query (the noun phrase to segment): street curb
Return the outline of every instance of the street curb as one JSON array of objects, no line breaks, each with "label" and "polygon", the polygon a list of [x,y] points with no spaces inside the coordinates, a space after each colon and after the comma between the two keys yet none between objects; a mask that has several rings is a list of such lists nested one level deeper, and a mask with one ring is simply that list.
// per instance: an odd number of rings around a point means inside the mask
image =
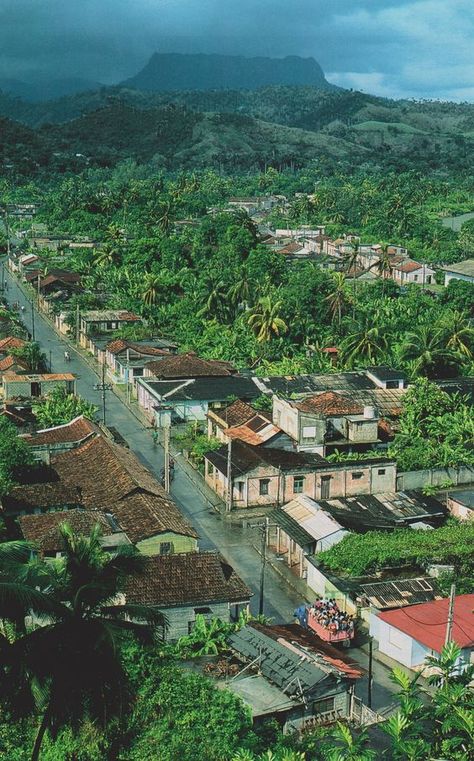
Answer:
[{"label": "street curb", "polygon": [[[184,473],[194,485],[216,513],[221,514],[221,510],[219,506],[223,505],[222,501],[209,488],[203,481],[202,477],[183,455],[178,453],[178,451],[173,449],[172,453],[174,458],[179,462],[181,468]],[[211,496],[217,500],[215,503],[211,497]],[[206,486],[206,490],[202,488]],[[209,489],[208,493],[205,492]]]},{"label": "street curb", "polygon": [[[288,578],[286,574],[282,570],[281,566],[274,561],[271,555],[269,556],[267,552],[266,557],[266,561],[277,574],[285,583],[288,586],[297,594],[302,598],[302,602],[310,603],[308,596],[304,594],[292,580]],[[261,549],[257,544],[253,544],[251,545],[260,557],[262,557]]]}]

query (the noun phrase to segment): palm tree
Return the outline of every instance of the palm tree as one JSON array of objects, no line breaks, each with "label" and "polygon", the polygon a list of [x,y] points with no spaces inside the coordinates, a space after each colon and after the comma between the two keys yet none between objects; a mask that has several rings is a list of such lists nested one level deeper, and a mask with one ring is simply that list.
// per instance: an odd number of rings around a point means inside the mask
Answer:
[{"label": "palm tree", "polygon": [[2,659],[9,642],[19,633],[25,633],[25,617],[28,613],[43,614],[51,612],[52,607],[47,596],[37,589],[35,584],[31,584],[28,563],[31,557],[32,549],[31,545],[22,541],[12,541],[0,543],[0,668],[3,663]]},{"label": "palm tree", "polygon": [[10,686],[10,698],[16,707],[25,710],[41,712],[42,716],[31,756],[32,761],[37,761],[45,733],[49,730],[53,735],[66,725],[78,729],[86,718],[104,725],[112,718],[120,715],[129,704],[130,693],[121,658],[121,646],[125,634],[152,641],[154,626],[165,624],[163,616],[155,609],[137,605],[121,605],[119,597],[125,587],[127,578],[142,572],[145,559],[130,545],[118,547],[114,554],[107,554],[102,550],[98,525],[88,538],[74,534],[66,523],[60,529],[64,544],[64,556],[57,565],[51,567],[44,585],[50,607],[49,616],[41,615],[33,630],[15,641],[4,659],[6,683]]},{"label": "palm tree", "polygon": [[272,303],[271,297],[268,295],[261,297],[251,311],[248,318],[248,324],[252,329],[259,343],[265,343],[269,341],[274,337],[287,332],[288,328],[285,322],[279,315],[282,305],[282,301],[278,300]]},{"label": "palm tree", "polygon": [[234,284],[229,288],[228,297],[230,301],[236,310],[242,305],[244,309],[247,309],[252,297],[252,285],[247,270],[242,268],[239,275],[235,279]]},{"label": "palm tree", "polygon": [[208,282],[205,301],[203,306],[197,313],[198,317],[205,316],[218,319],[225,321],[229,316],[230,311],[229,306],[228,289],[223,280]]},{"label": "palm tree", "polygon": [[359,328],[359,330],[347,336],[341,346],[341,351],[343,360],[347,365],[352,366],[358,362],[372,364],[381,357],[386,351],[388,347],[388,336],[380,326],[374,325],[370,325],[367,323]]},{"label": "palm tree", "polygon": [[28,365],[31,372],[36,373],[43,371],[46,366],[46,355],[41,350],[39,343],[35,342],[28,342],[25,346],[15,349],[11,349],[11,355],[24,360]]},{"label": "palm tree", "polygon": [[160,276],[152,273],[147,273],[143,284],[142,295],[142,299],[145,304],[150,307],[155,305],[157,302],[162,284]]},{"label": "palm tree", "polygon": [[411,367],[414,375],[432,378],[445,374],[450,367],[455,367],[459,363],[459,359],[451,348],[447,348],[445,335],[440,327],[429,325],[423,325],[416,331],[408,333],[400,351],[401,358],[406,361],[411,361]]},{"label": "palm tree", "polygon": [[468,360],[473,359],[474,335],[474,329],[469,324],[467,315],[459,311],[455,310],[446,315],[445,319],[438,324],[445,334],[446,344],[447,349],[452,351]]},{"label": "palm tree", "polygon": [[348,299],[346,285],[346,279],[344,273],[336,272],[333,276],[333,283],[334,283],[332,291],[325,299],[328,302],[331,316],[334,321],[337,318],[338,325],[341,321],[343,312],[348,303]]},{"label": "palm tree", "polygon": [[104,238],[103,244],[98,253],[96,260],[96,264],[111,265],[115,265],[120,264],[124,241],[123,232],[116,224],[112,224],[107,227]]},{"label": "palm tree", "polygon": [[159,207],[159,212],[158,223],[157,225],[160,231],[166,235],[170,232],[173,222],[173,218],[175,211],[174,203],[170,200],[160,202]]}]

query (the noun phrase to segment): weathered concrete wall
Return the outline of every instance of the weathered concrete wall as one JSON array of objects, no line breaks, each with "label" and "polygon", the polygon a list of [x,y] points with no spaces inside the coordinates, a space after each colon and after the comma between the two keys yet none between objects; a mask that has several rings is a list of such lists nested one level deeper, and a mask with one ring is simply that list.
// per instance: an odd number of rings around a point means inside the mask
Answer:
[{"label": "weathered concrete wall", "polygon": [[403,491],[411,489],[420,489],[427,485],[438,486],[449,480],[456,485],[474,483],[474,467],[462,466],[458,468],[439,468],[399,473],[397,476],[397,491]]}]

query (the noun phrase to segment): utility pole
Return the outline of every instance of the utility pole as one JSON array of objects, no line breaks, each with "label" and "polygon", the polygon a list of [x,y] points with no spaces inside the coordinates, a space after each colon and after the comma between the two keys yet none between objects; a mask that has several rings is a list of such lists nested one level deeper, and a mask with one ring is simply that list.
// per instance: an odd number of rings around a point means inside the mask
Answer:
[{"label": "utility pole", "polygon": [[76,331],[75,329],[76,337],[76,345],[80,346],[79,345],[80,329],[80,316],[79,303],[77,303],[76,306]]},{"label": "utility pole", "polygon": [[127,404],[129,407],[130,403],[131,399],[130,400],[131,395],[130,376],[130,351],[128,347],[127,350],[127,362],[126,366],[127,388],[127,395],[126,393]]},{"label": "utility pole", "polygon": [[164,428],[164,487],[166,492],[169,493],[170,491],[170,451],[169,453],[170,445],[170,426],[166,425]]},{"label": "utility pole", "polygon": [[32,340],[34,343],[35,339],[35,322],[34,303],[32,298],[31,303],[31,312],[32,332]]},{"label": "utility pole", "polygon": [[102,365],[101,383],[94,385],[94,389],[101,392],[102,398],[102,422],[105,427],[106,421],[106,391],[111,390],[111,384],[106,383],[105,378],[105,361]]},{"label": "utility pole", "polygon": [[373,638],[371,635],[369,638],[369,656],[368,671],[367,704],[370,709],[372,706],[372,682],[373,660]]},{"label": "utility pole", "polygon": [[456,585],[453,583],[451,586],[449,601],[448,615],[446,633],[445,642],[445,646],[451,641],[451,637],[454,617],[454,605],[455,601]]},{"label": "utility pole", "polygon": [[233,497],[232,470],[232,440],[233,439],[229,438],[227,456],[227,488],[226,511],[230,513],[232,510]]},{"label": "utility pole", "polygon": [[262,529],[261,552],[261,570],[260,574],[259,597],[259,615],[263,615],[264,605],[264,591],[265,577],[266,555],[267,536],[268,528],[268,522],[266,519]]},{"label": "utility pole", "polygon": [[49,353],[49,372],[52,373],[52,351],[50,348]]}]

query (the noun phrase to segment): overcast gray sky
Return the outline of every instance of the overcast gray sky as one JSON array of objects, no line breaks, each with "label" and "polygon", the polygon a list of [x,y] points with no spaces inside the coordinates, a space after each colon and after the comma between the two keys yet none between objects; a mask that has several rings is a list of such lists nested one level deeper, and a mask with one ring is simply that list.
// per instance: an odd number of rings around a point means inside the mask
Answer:
[{"label": "overcast gray sky", "polygon": [[393,97],[433,97],[474,100],[474,0],[0,0],[0,77],[30,78],[39,73],[56,77],[79,76],[112,83],[132,75],[143,66],[153,52],[196,52],[278,56],[293,55],[312,56],[321,64],[329,80],[342,86]]}]

